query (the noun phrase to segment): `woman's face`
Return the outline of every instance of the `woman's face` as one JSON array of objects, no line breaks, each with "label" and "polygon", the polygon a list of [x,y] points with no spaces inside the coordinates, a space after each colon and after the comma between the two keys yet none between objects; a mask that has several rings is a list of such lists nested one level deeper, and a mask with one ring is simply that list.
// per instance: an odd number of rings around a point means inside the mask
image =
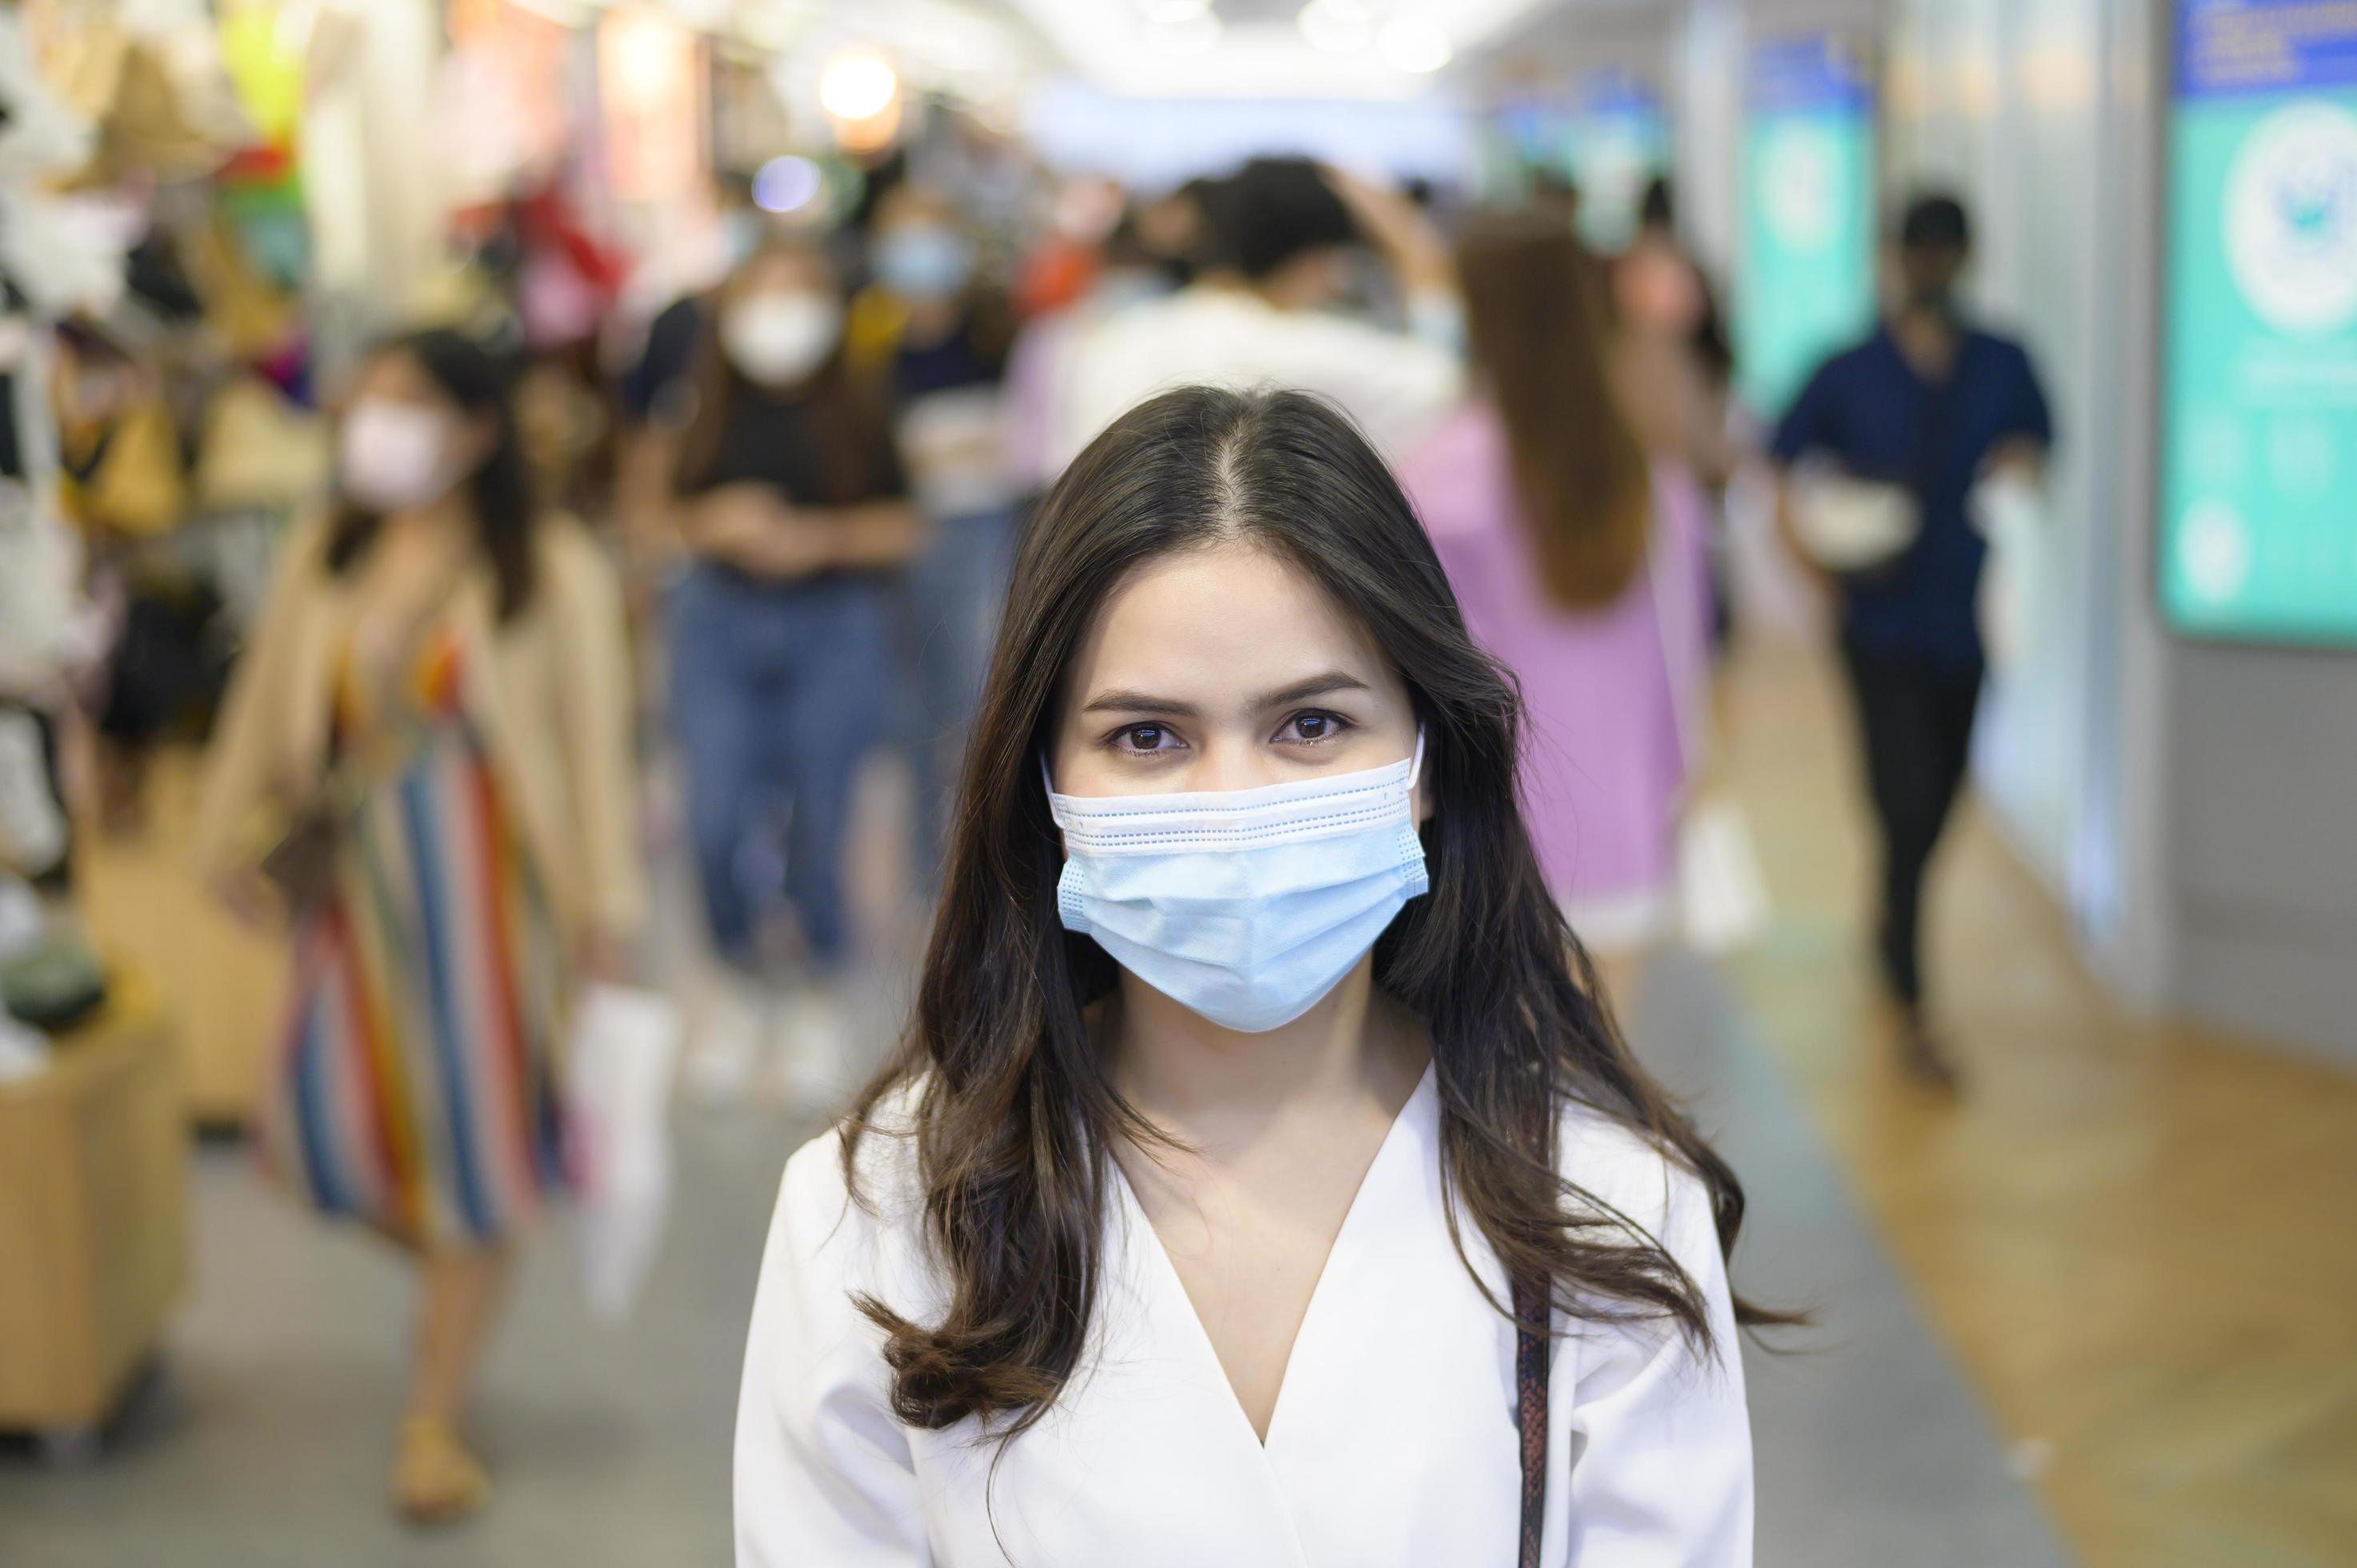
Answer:
[{"label": "woman's face", "polygon": [[339,478],[347,495],[373,510],[393,511],[426,504],[482,467],[498,437],[495,421],[489,414],[468,416],[411,353],[391,349],[369,359],[353,382],[339,438]]},{"label": "woman's face", "polygon": [[[1250,543],[1233,542],[1163,557],[1136,569],[1105,597],[1074,655],[1061,693],[1050,764],[1055,789],[1082,797],[1241,789],[1385,767],[1409,757],[1415,746],[1416,723],[1408,689],[1372,639],[1304,571]],[[1418,819],[1426,814],[1419,786]]]},{"label": "woman's face", "polygon": [[844,313],[826,264],[814,254],[787,248],[759,252],[732,281],[717,324],[722,349],[738,371],[757,384],[781,389],[804,382],[823,367],[840,341]]}]

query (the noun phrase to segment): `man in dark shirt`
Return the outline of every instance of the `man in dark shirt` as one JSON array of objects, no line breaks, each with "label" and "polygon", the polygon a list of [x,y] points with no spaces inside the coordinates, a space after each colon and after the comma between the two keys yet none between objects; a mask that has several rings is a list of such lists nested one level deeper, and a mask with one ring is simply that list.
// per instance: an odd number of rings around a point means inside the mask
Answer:
[{"label": "man in dark shirt", "polygon": [[[1911,493],[1921,525],[1912,542],[1890,562],[1836,579],[1843,652],[1858,713],[1870,791],[1883,851],[1878,946],[1885,978],[1900,1012],[1907,1065],[1930,1081],[1953,1086],[1954,1073],[1926,1026],[1918,929],[1923,875],[1967,769],[1972,727],[1985,666],[1975,607],[1987,543],[1966,513],[1975,485],[2000,467],[2040,467],[2052,436],[2048,405],[2023,347],[1960,320],[1953,295],[1971,248],[1968,216],[1953,198],[1928,195],[1908,208],[1899,239],[1903,296],[1868,339],[1829,359],[1816,371],[1776,430],[1770,452],[1781,471],[1802,458],[1827,458],[1853,476],[1899,486]],[[1789,487],[1781,513],[1791,540]]]}]

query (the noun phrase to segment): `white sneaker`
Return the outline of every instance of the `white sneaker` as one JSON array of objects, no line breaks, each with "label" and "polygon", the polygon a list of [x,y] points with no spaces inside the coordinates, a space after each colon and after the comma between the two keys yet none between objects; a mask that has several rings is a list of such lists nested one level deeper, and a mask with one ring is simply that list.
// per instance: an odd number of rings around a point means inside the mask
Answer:
[{"label": "white sneaker", "polygon": [[741,1101],[751,1085],[760,1060],[762,1044],[770,1030],[771,1005],[768,997],[752,983],[731,976],[716,977],[704,999],[705,1004],[683,1069],[689,1091],[705,1104],[726,1105]]},{"label": "white sneaker", "polygon": [[852,1024],[847,1008],[833,987],[813,984],[797,988],[785,999],[777,1015],[765,1085],[783,1103],[800,1110],[832,1110],[851,1088]]}]

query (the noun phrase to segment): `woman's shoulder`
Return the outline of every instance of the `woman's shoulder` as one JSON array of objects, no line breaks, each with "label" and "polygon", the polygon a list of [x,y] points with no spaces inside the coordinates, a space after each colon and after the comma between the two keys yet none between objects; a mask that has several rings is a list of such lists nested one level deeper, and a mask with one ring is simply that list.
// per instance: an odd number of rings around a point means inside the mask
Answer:
[{"label": "woman's shoulder", "polygon": [[1558,1167],[1563,1178],[1602,1206],[1628,1220],[1691,1269],[1689,1252],[1697,1246],[1717,1247],[1714,1208],[1709,1190],[1699,1175],[1644,1131],[1590,1105],[1567,1103],[1560,1121]]},{"label": "woman's shoulder", "polygon": [[918,1271],[923,1249],[923,1196],[916,1138],[916,1109],[923,1085],[913,1079],[891,1089],[862,1119],[839,1121],[804,1144],[789,1157],[780,1184],[772,1246],[784,1245],[789,1255],[781,1261],[800,1270],[840,1275],[856,1290],[881,1290]]}]

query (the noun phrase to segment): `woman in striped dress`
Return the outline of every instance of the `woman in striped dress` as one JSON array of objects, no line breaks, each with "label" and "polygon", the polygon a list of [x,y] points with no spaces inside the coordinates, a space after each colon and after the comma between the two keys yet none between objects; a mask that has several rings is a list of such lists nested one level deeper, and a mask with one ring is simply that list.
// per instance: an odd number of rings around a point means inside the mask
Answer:
[{"label": "woman in striped dress", "polygon": [[521,1237],[564,1179],[561,1032],[568,988],[584,968],[606,969],[636,926],[643,897],[631,831],[627,670],[618,590],[597,548],[575,523],[533,513],[501,364],[468,339],[438,331],[400,340],[371,356],[339,435],[338,512],[291,537],[217,736],[199,831],[208,872],[234,908],[268,914],[261,862],[290,822],[315,817],[329,824],[289,909],[294,960],[285,1031],[256,1120],[267,1167],[325,1214],[357,1220],[414,1254],[424,1278],[418,1351],[391,1483],[396,1507],[419,1521],[460,1518],[488,1500],[488,1478],[457,1433],[464,1400]]}]

